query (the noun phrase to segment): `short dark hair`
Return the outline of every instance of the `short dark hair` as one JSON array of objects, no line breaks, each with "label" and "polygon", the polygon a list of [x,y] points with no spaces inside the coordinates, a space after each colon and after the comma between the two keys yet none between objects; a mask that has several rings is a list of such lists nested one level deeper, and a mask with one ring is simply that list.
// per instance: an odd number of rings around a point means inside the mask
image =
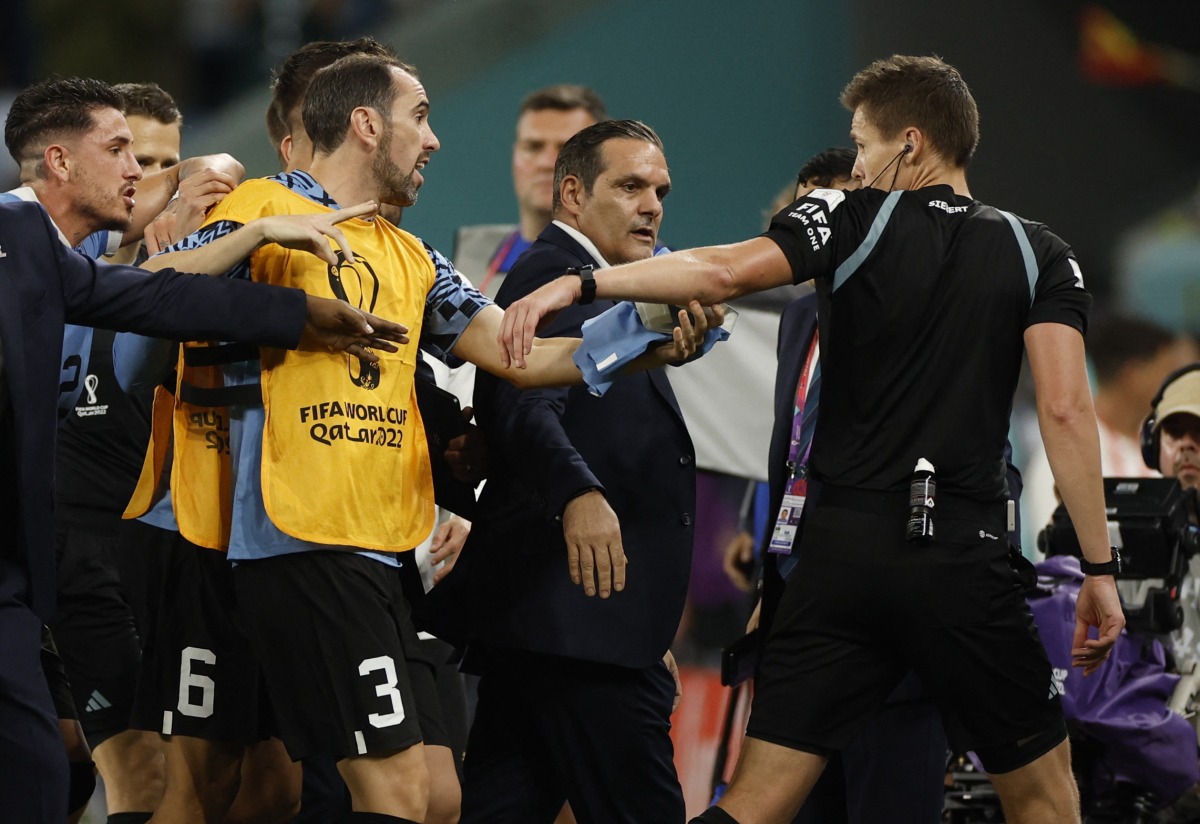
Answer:
[{"label": "short dark hair", "polygon": [[631,139],[649,142],[665,152],[662,141],[653,129],[638,120],[604,120],[580,130],[565,143],[559,153],[555,165],[552,213],[557,213],[561,206],[561,183],[569,174],[579,178],[586,192],[590,194],[595,180],[604,171],[602,147],[607,141],[615,139]]},{"label": "short dark hair", "polygon": [[831,147],[809,158],[801,168],[797,176],[797,185],[827,188],[840,178],[851,178],[856,157],[856,151],[845,147]]},{"label": "short dark hair", "polygon": [[151,118],[165,125],[176,125],[182,123],[182,115],[171,95],[156,84],[148,83],[124,83],[113,86],[114,90],[121,96],[123,103],[123,110],[126,116],[137,115]]},{"label": "short dark hair", "polygon": [[936,151],[958,167],[965,167],[979,143],[979,117],[977,105],[967,85],[957,70],[936,56],[895,56],[878,60],[858,72],[842,92],[841,103],[852,112],[862,106],[866,116],[885,138],[891,138],[910,124],[920,128]]},{"label": "short dark hair", "polygon": [[5,123],[4,136],[9,153],[18,164],[34,159],[38,153],[38,146],[56,137],[86,133],[95,126],[93,113],[96,109],[111,108],[123,112],[123,101],[121,95],[105,82],[89,78],[51,78],[32,85],[21,91],[13,101]]},{"label": "short dark hair", "polygon": [[387,46],[371,37],[362,37],[354,40],[344,41],[316,41],[306,44],[289,55],[273,73],[271,84],[272,98],[266,113],[266,124],[269,137],[276,149],[289,132],[288,114],[302,103],[315,72],[347,56],[357,54],[396,58],[394,52]]},{"label": "short dark hair", "polygon": [[374,109],[390,120],[391,109],[397,94],[392,69],[397,68],[417,79],[416,69],[392,57],[354,54],[342,58],[315,73],[307,91],[303,107],[303,123],[315,151],[326,155],[338,148],[346,137],[351,112],[356,108],[365,106]]},{"label": "short dark hair", "polygon": [[536,90],[526,95],[520,106],[518,118],[528,111],[538,111],[547,110],[570,111],[576,109],[584,109],[597,121],[602,121],[608,118],[604,102],[596,92],[588,87],[576,84],[554,84]]},{"label": "short dark hair", "polygon": [[1112,314],[1094,320],[1087,332],[1086,348],[1099,384],[1106,385],[1116,378],[1121,368],[1128,363],[1149,361],[1176,341],[1177,336],[1171,331],[1152,321],[1130,315]]}]

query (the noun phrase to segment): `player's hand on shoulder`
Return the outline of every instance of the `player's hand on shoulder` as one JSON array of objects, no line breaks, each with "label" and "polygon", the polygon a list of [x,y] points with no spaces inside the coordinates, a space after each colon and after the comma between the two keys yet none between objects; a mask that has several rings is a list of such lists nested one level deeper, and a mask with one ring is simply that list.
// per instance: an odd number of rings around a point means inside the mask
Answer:
[{"label": "player's hand on shoulder", "polygon": [[209,211],[237,186],[237,181],[227,173],[211,169],[205,169],[182,180],[176,195],[146,228],[144,234],[147,250],[150,255],[156,254],[189,235],[201,226]]},{"label": "player's hand on shoulder", "polygon": [[191,157],[184,160],[178,165],[178,179],[181,187],[184,180],[207,171],[223,174],[232,180],[235,186],[245,178],[245,169],[242,163],[230,154],[224,153]]}]

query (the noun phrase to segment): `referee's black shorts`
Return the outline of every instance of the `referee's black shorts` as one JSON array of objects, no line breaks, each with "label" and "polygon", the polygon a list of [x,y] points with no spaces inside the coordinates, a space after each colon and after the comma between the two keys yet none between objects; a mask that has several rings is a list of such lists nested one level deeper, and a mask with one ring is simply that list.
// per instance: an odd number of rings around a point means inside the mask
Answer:
[{"label": "referee's black shorts", "polygon": [[271,695],[278,735],[294,760],[321,754],[335,759],[402,750],[420,742],[447,745],[434,678],[434,663],[420,646],[401,587],[399,569],[358,553],[330,550],[303,552],[235,564],[234,575],[238,600]]},{"label": "referee's black shorts", "polygon": [[906,542],[907,495],[841,489],[825,485],[805,518],[797,566],[789,579],[766,647],[747,733],[752,737],[821,755],[845,749],[866,721],[883,703],[909,667],[915,670],[939,707],[951,745],[960,751],[1005,747],[1063,724],[1060,699],[1017,572],[1009,563],[1004,504],[981,504],[939,493],[933,544],[922,546]]}]

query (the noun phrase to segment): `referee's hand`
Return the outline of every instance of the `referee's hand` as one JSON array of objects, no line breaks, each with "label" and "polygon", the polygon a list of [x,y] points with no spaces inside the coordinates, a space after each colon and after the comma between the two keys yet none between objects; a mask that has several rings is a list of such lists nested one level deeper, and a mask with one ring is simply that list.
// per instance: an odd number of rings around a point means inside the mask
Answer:
[{"label": "referee's hand", "polygon": [[570,500],[564,509],[562,518],[565,541],[567,545],[569,572],[573,582],[581,586],[589,597],[599,592],[601,598],[608,598],[612,591],[621,592],[625,587],[626,560],[621,539],[619,520],[600,490],[592,490]]},{"label": "referee's hand", "polygon": [[[1113,575],[1089,576],[1085,577],[1078,596],[1076,606],[1076,625],[1072,646],[1072,666],[1084,667],[1084,675],[1090,675],[1107,659],[1125,624],[1125,620]],[[1097,627],[1098,637],[1094,639],[1088,638],[1090,627]]]}]

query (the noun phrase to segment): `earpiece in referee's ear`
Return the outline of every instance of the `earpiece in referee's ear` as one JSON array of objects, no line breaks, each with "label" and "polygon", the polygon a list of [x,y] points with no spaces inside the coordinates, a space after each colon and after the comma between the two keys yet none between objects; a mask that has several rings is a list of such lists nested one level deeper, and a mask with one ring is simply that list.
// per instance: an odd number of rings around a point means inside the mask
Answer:
[{"label": "earpiece in referee's ear", "polygon": [[913,145],[910,143],[906,143],[903,148],[902,155],[907,155],[913,151]]}]

